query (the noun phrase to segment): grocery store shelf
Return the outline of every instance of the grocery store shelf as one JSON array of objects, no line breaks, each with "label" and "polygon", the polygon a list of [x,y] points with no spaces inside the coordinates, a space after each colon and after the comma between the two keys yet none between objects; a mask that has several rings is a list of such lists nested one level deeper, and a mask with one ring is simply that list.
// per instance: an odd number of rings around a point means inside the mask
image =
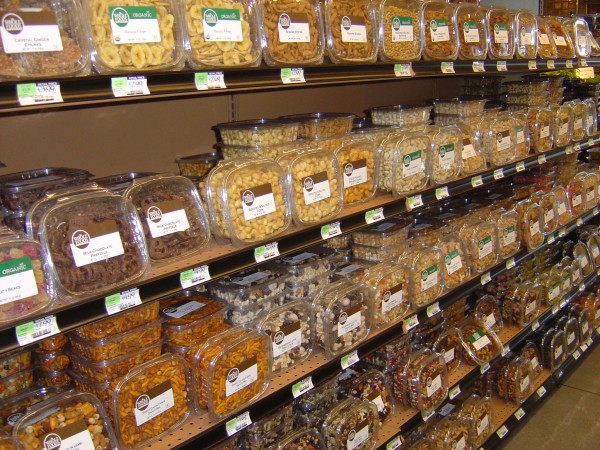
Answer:
[{"label": "grocery store shelf", "polygon": [[[585,60],[554,60],[554,68],[544,60],[531,61],[523,60],[494,61],[490,60],[480,61],[474,66],[473,61],[452,61],[453,73],[444,73],[441,66],[449,63],[420,61],[411,63],[412,73],[409,69],[406,74],[415,74],[407,77],[402,76],[400,70],[396,73],[394,64],[386,63],[343,65],[326,64],[302,67],[304,82],[290,84],[282,82],[282,69],[263,66],[258,68],[230,69],[219,71],[226,87],[198,89],[195,80],[196,71],[154,73],[144,74],[150,94],[115,97],[112,87],[112,79],[129,75],[123,74],[116,76],[93,76],[74,78],[58,78],[41,80],[0,83],[0,114],[5,113],[13,114],[51,108],[86,107],[111,103],[120,103],[134,101],[149,101],[180,97],[186,97],[204,95],[227,94],[237,92],[332,85],[388,81],[410,78],[416,78],[459,75],[457,76],[489,74],[504,75],[512,73],[535,72],[587,65],[591,67],[600,65],[600,58],[589,58]],[[63,102],[55,103],[37,103],[27,106],[20,106],[17,94],[17,84],[36,82],[58,82]],[[136,77],[143,74],[128,74]]]},{"label": "grocery store shelf", "polygon": [[[521,161],[508,164],[502,167],[485,171],[475,176],[466,177],[441,186],[430,188],[408,199],[400,198],[395,200],[390,194],[380,194],[368,202],[345,208],[337,221],[341,234],[346,234],[368,226],[372,221],[367,219],[368,212],[377,210],[380,214],[379,219],[396,216],[406,212],[409,200],[418,196],[423,208],[442,199],[470,191],[476,186],[484,186],[504,177],[508,177],[524,170],[539,166],[562,156],[600,144],[600,135],[543,154],[532,156]],[[240,248],[229,245],[212,243],[209,247],[196,255],[154,267],[143,279],[122,287],[120,292],[138,287],[140,297],[143,304],[154,301],[182,290],[181,273],[191,269],[206,266],[210,277],[201,282],[213,280],[257,264],[254,250],[261,245]],[[28,322],[55,314],[58,327],[61,331],[69,331],[91,322],[107,317],[105,295],[80,299],[74,304],[66,301],[60,302],[50,311],[28,318]],[[276,241],[279,255],[283,256],[324,242],[322,224],[315,226],[302,228],[292,227]],[[14,328],[21,323],[8,323],[0,326],[0,353],[19,347]],[[477,287],[479,280],[474,280],[461,288],[464,296]],[[555,238],[579,226],[574,220],[569,226],[551,235]],[[492,278],[506,269],[500,264],[490,271]],[[528,252],[520,252],[513,258],[516,264],[528,256]],[[583,215],[581,220],[586,221],[599,211],[595,209]],[[439,303],[443,307],[451,300],[451,296],[445,296]],[[106,295],[114,294],[109,291]]]}]

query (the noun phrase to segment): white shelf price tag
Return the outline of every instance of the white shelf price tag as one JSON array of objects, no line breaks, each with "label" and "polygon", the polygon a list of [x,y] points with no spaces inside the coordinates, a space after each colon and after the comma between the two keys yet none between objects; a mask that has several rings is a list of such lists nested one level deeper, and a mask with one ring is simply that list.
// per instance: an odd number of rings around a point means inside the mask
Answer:
[{"label": "white shelf price tag", "polygon": [[439,302],[435,302],[434,304],[428,306],[426,309],[427,316],[430,318],[434,316],[440,312],[441,311],[440,309]]},{"label": "white shelf price tag", "polygon": [[324,240],[337,236],[341,234],[341,227],[340,222],[335,222],[330,224],[324,225],[321,228],[321,235],[323,240]]},{"label": "white shelf price tag", "polygon": [[228,436],[231,436],[252,424],[249,412],[247,411],[238,416],[226,422],[226,432]]},{"label": "white shelf price tag", "polygon": [[396,436],[396,437],[386,443],[386,450],[396,450],[400,448],[403,442],[400,436]]},{"label": "white shelf price tag", "polygon": [[292,385],[292,392],[294,399],[314,388],[311,375],[308,377]]},{"label": "white shelf price tag", "polygon": [[534,60],[530,60],[532,61],[528,61],[528,69],[531,70],[537,70],[537,62]]},{"label": "white shelf price tag", "polygon": [[516,263],[514,257],[509,259],[506,262],[506,269],[509,270],[515,267],[516,265]]},{"label": "white shelf price tag", "polygon": [[386,217],[384,217],[383,207],[381,207],[365,212],[365,220],[367,224],[371,224],[382,220]]},{"label": "white shelf price tag", "polygon": [[575,151],[574,147],[571,145],[567,145],[569,146],[565,147],[565,153],[566,155],[573,154]]},{"label": "white shelf price tag", "polygon": [[278,257],[280,254],[278,248],[278,242],[272,242],[259,247],[254,249],[254,257],[256,262],[259,263],[264,262],[264,261]]},{"label": "white shelf price tag", "polygon": [[562,228],[559,232],[558,236],[561,238],[565,237],[568,233],[566,229],[564,228]]},{"label": "white shelf price tag", "polygon": [[480,282],[482,286],[490,282],[491,280],[491,276],[490,272],[488,272],[480,276]]},{"label": "white shelf price tag", "polygon": [[525,166],[525,162],[523,161],[521,161],[517,163],[515,167],[516,171],[516,172],[520,172],[525,171],[526,167]]},{"label": "white shelf price tag", "polygon": [[431,413],[427,414],[426,415],[425,411],[421,411],[421,415],[424,422],[426,422],[436,414],[436,411],[432,411]]},{"label": "white shelf price tag", "polygon": [[23,346],[60,333],[60,331],[57,324],[55,315],[50,315],[15,327],[17,340],[20,346]]},{"label": "white shelf price tag", "polygon": [[545,164],[547,162],[546,155],[542,154],[543,155],[539,155],[537,159],[538,160],[538,164],[541,165]]},{"label": "white shelf price tag", "polygon": [[435,195],[438,200],[441,200],[449,197],[448,187],[446,186],[442,186],[444,187],[436,188]]},{"label": "white shelf price tag", "polygon": [[547,237],[547,243],[549,244],[553,244],[555,242],[556,238],[554,234],[552,234]]},{"label": "white shelf price tag", "polygon": [[194,78],[195,84],[197,90],[208,90],[225,89],[227,88],[224,77],[224,72],[220,71],[215,71],[211,72],[199,72],[194,74]]},{"label": "white shelf price tag", "polygon": [[598,208],[594,208],[593,211],[593,215],[595,216],[599,214],[600,213],[600,209]]},{"label": "white shelf price tag", "polygon": [[573,61],[569,59],[565,61],[566,68],[568,69],[572,69],[574,68]]},{"label": "white shelf price tag", "polygon": [[496,433],[500,439],[502,439],[507,435],[509,431],[507,427],[504,424],[503,426],[499,428],[496,432]]},{"label": "white shelf price tag", "polygon": [[453,62],[441,62],[440,68],[441,66],[441,72],[445,74],[454,74],[455,72],[454,66]]},{"label": "white shelf price tag", "polygon": [[458,385],[455,386],[449,390],[449,396],[450,400],[452,400],[458,396],[461,392],[460,386]]},{"label": "white shelf price tag", "polygon": [[539,398],[543,397],[547,392],[544,386],[541,386],[536,392]]},{"label": "white shelf price tag", "polygon": [[525,416],[525,411],[521,408],[520,408],[514,413],[514,417],[519,421]]},{"label": "white shelf price tag", "polygon": [[494,170],[493,175],[494,179],[497,180],[504,178],[504,176],[503,169],[501,168]]},{"label": "white shelf price tag", "polygon": [[419,322],[417,314],[415,314],[403,320],[403,329],[404,333],[406,333],[417,326]]},{"label": "white shelf price tag", "polygon": [[129,76],[127,77],[115,77],[111,78],[111,86],[115,98],[151,95],[147,84],[147,78],[144,76]]},{"label": "white shelf price tag", "polygon": [[548,59],[546,62],[547,69],[553,70],[554,68],[555,70],[555,65],[554,60]]},{"label": "white shelf price tag", "polygon": [[418,195],[407,197],[406,202],[406,210],[411,211],[422,206],[423,206],[423,202],[422,197],[419,193]]},{"label": "white shelf price tag", "polygon": [[203,265],[180,273],[180,283],[183,289],[187,289],[188,288],[211,280],[211,278],[208,265]]},{"label": "white shelf price tag", "polygon": [[503,357],[505,356],[510,352],[510,348],[509,344],[503,345],[501,354]]},{"label": "white shelf price tag", "polygon": [[304,77],[304,73],[303,68],[282,68],[280,73],[281,79],[283,84],[298,84],[307,83]]},{"label": "white shelf price tag", "polygon": [[17,84],[17,95],[18,101],[21,106],[28,106],[42,104],[62,103],[64,101],[62,97],[61,90],[59,82],[37,82],[35,83],[31,83]]},{"label": "white shelf price tag", "polygon": [[497,61],[496,65],[497,71],[502,72],[508,71],[507,62],[505,61]]},{"label": "white shelf price tag", "polygon": [[486,364],[480,365],[480,372],[481,374],[485,374],[490,369],[490,365],[489,362],[484,363]]},{"label": "white shelf price tag", "polygon": [[345,369],[351,366],[359,361],[358,352],[355,350],[346,355],[342,356],[341,361],[341,365],[342,369]]},{"label": "white shelf price tag", "polygon": [[535,320],[531,326],[531,330],[534,331],[536,331],[540,326],[539,321],[537,320]]},{"label": "white shelf price tag", "polygon": [[412,63],[408,62],[410,63],[406,63],[396,64],[394,66],[394,73],[396,77],[411,77],[415,76],[415,73],[412,67]]},{"label": "white shelf price tag", "polygon": [[579,217],[576,221],[576,225],[579,227],[581,227],[583,224],[584,223],[582,219],[580,218]]},{"label": "white shelf price tag", "polygon": [[581,354],[579,350],[575,350],[572,354],[573,358],[576,360],[578,360],[581,355]]},{"label": "white shelf price tag", "polygon": [[473,188],[483,185],[483,180],[481,175],[479,175],[471,178],[471,184]]},{"label": "white shelf price tag", "polygon": [[138,288],[134,288],[129,290],[111,295],[105,298],[105,307],[108,315],[114,314],[142,304]]},{"label": "white shelf price tag", "polygon": [[473,61],[472,65],[472,69],[474,73],[480,73],[485,72],[485,68],[484,61]]}]

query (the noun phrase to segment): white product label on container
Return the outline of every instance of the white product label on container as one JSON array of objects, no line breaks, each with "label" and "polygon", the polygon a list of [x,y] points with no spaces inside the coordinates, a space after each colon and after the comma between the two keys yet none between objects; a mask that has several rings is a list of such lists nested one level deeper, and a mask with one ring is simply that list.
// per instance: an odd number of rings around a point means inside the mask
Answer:
[{"label": "white product label on container", "polygon": [[550,126],[548,125],[544,126],[543,126],[540,131],[540,138],[544,138],[549,137],[550,133]]},{"label": "white product label on container", "polygon": [[445,256],[444,261],[446,266],[447,274],[451,275],[462,268],[462,260],[459,253],[457,248],[449,253]]},{"label": "white product label on container", "polygon": [[173,391],[171,381],[168,380],[153,387],[137,398],[135,404],[134,413],[136,424],[139,427],[173,407],[175,405]]},{"label": "white product label on container", "polygon": [[455,157],[454,144],[450,143],[438,147],[439,164],[441,167],[450,166],[455,163]]},{"label": "white product label on container", "polygon": [[461,434],[459,439],[451,442],[451,448],[454,450],[464,450],[466,447],[466,437],[462,434]]},{"label": "white product label on container", "polygon": [[471,21],[465,21],[463,24],[463,30],[464,38],[465,42],[470,43],[476,43],[480,42],[479,30],[477,26],[477,22]]},{"label": "white product label on container", "polygon": [[421,291],[423,292],[437,285],[438,283],[438,268],[436,264],[425,269],[421,273]]},{"label": "white product label on container", "polygon": [[257,271],[248,275],[244,277],[231,277],[230,281],[235,284],[242,286],[247,286],[253,283],[261,280],[268,277],[269,273]]},{"label": "white product label on container", "polygon": [[557,211],[559,216],[561,216],[567,212],[566,205],[566,203],[562,201],[557,201]]},{"label": "white product label on container", "polygon": [[520,33],[520,39],[521,45],[532,45],[534,44],[533,39],[533,35],[531,32],[527,31],[523,28]]},{"label": "white product label on container", "polygon": [[305,205],[309,205],[331,197],[331,192],[327,172],[323,171],[306,177],[302,179],[302,185]]},{"label": "white product label on container", "polygon": [[240,11],[236,9],[214,8],[201,8],[204,37],[205,42],[239,42],[243,41],[243,35]]},{"label": "white product label on container", "polygon": [[70,237],[70,246],[76,267],[80,267],[124,254],[124,249],[115,220],[106,220],[101,222],[85,226],[73,232]]},{"label": "white product label on container", "polygon": [[402,304],[403,296],[403,285],[399,284],[391,288],[387,291],[383,293],[382,300],[382,314],[386,314],[396,308]]},{"label": "white product label on container", "polygon": [[359,327],[360,327],[362,321],[361,306],[362,305],[358,304],[345,310],[340,313],[337,320],[337,334],[339,338],[346,334]]},{"label": "white product label on container", "polygon": [[516,134],[516,138],[517,144],[520,144],[525,142],[524,130],[523,126],[516,126],[515,128]]},{"label": "white product label on container", "polygon": [[340,27],[341,31],[342,42],[352,43],[350,42],[361,43],[367,43],[367,32],[364,18],[358,16],[344,15],[341,19]]},{"label": "white product label on container", "polygon": [[492,237],[491,235],[487,235],[482,239],[478,241],[478,251],[479,259],[482,259],[491,254],[493,250],[493,246]]},{"label": "white product label on container", "polygon": [[539,365],[539,363],[537,357],[533,357],[531,360],[532,369],[535,370]]},{"label": "white product label on container", "polygon": [[582,129],[583,127],[583,119],[582,115],[576,115],[574,121],[574,129]]},{"label": "white product label on container", "polygon": [[509,37],[508,32],[507,25],[502,23],[498,23],[494,24],[494,42],[497,44],[505,44],[509,42]]},{"label": "white product label on container", "polygon": [[109,6],[108,10],[113,43],[118,44],[147,43],[156,43],[161,42],[160,29],[155,6]]},{"label": "white product label on container", "polygon": [[471,140],[469,138],[465,138],[464,140],[463,138],[463,144],[462,159],[465,160],[472,158],[477,156],[477,154]]},{"label": "white product label on container", "polygon": [[557,282],[548,287],[548,299],[551,301],[558,297],[560,293],[560,284],[561,283]]},{"label": "white product label on container", "polygon": [[600,257],[600,249],[597,245],[593,244],[592,244],[591,248],[591,252],[594,259],[596,259],[599,255]]},{"label": "white product label on container", "polygon": [[362,444],[368,440],[370,435],[369,430],[368,421],[366,420],[357,425],[348,435],[347,444],[347,450],[353,450],[357,448]]},{"label": "white product label on container", "polygon": [[483,417],[482,417],[478,420],[476,425],[477,427],[477,432],[478,436],[485,432],[489,425],[489,418],[487,413],[484,413]]},{"label": "white product label on container", "polygon": [[535,311],[537,307],[537,303],[536,301],[532,301],[526,305],[525,312],[525,316],[528,316]]},{"label": "white product label on container", "polygon": [[169,317],[178,319],[183,317],[205,306],[205,304],[200,302],[194,301],[190,301],[175,307],[174,306],[168,307],[163,309],[162,312]]},{"label": "white product label on container", "polygon": [[489,315],[488,315],[485,320],[485,324],[489,327],[491,327],[496,324],[496,319],[494,313],[493,313]]},{"label": "white product label on container", "polygon": [[446,19],[440,18],[429,20],[431,41],[435,43],[436,42],[441,42],[450,40],[448,23]]},{"label": "white product label on container", "polygon": [[559,36],[554,33],[553,34],[553,39],[555,43],[556,46],[567,46],[567,44],[565,39],[563,36]]},{"label": "white product label on container", "polygon": [[530,384],[530,380],[528,375],[526,375],[520,382],[520,391],[523,392],[528,388]]},{"label": "white product label on container", "polygon": [[488,337],[480,330],[475,331],[475,332],[468,336],[469,341],[478,352],[480,350],[491,343]]},{"label": "white product label on container", "polygon": [[283,12],[279,14],[278,23],[278,29],[279,41],[282,43],[306,43],[310,42],[310,32],[308,16],[306,13],[301,13]]},{"label": "white product label on container", "polygon": [[540,233],[540,226],[539,221],[534,221],[529,224],[530,235],[533,236],[537,235],[536,234]]},{"label": "white product label on container", "polygon": [[301,345],[302,339],[301,324],[299,320],[283,327],[272,336],[273,348],[273,357],[278,357]]},{"label": "white product label on container", "polygon": [[589,188],[586,193],[586,199],[588,202],[592,201],[595,197],[595,187],[593,186]]},{"label": "white product label on container", "polygon": [[423,171],[422,164],[422,150],[418,150],[408,154],[403,155],[402,166],[402,177],[404,178],[418,174]]},{"label": "white product label on container", "polygon": [[502,246],[507,246],[513,244],[516,240],[516,226],[512,225],[503,229],[503,241],[504,245]]},{"label": "white product label on container", "polygon": [[157,238],[178,232],[187,231],[190,227],[183,203],[180,199],[170,201],[161,202],[147,208],[146,212],[146,219],[152,238]]},{"label": "white product label on container", "polygon": [[582,334],[586,334],[588,332],[589,326],[588,322],[586,321],[584,321],[581,326],[582,330]]},{"label": "white product label on container", "polygon": [[240,190],[240,194],[244,218],[247,221],[275,212],[276,210],[275,200],[271,184],[267,183],[262,185],[256,186],[246,189]]},{"label": "white product label on container", "polygon": [[368,181],[367,166],[366,159],[359,159],[361,160],[353,161],[349,162],[344,165],[344,188],[348,188],[364,183]]},{"label": "white product label on container", "polygon": [[245,412],[234,418],[226,422],[226,432],[229,437],[233,435],[252,424],[252,420],[251,420],[249,411],[245,411]]},{"label": "white product label on container", "polygon": [[96,447],[92,440],[92,436],[87,427],[86,421],[82,420],[78,420],[62,427],[57,427],[52,431],[44,435],[40,439],[41,449],[46,450],[95,450]]},{"label": "white product label on container", "polygon": [[568,124],[569,126],[568,119],[566,121],[560,122],[558,134],[561,135],[567,134],[568,130]]},{"label": "white product label on container", "polygon": [[426,384],[427,397],[432,397],[437,391],[441,389],[442,385],[442,382],[441,375],[437,375],[435,378],[431,379],[431,378],[427,379]]},{"label": "white product label on container", "polygon": [[552,209],[547,211],[546,211],[544,215],[544,222],[547,224],[555,218],[554,210]]},{"label": "white product label on container", "polygon": [[567,337],[567,344],[570,345],[574,342],[575,338],[575,332],[571,332]]},{"label": "white product label on container", "polygon": [[554,359],[557,360],[561,357],[563,353],[563,349],[562,344],[554,349]]},{"label": "white product label on container", "polygon": [[539,36],[539,43],[543,45],[549,45],[550,43],[549,38],[547,34],[541,33]]},{"label": "white product label on container", "polygon": [[385,411],[385,405],[381,396],[378,391],[374,391],[369,396],[368,394],[367,399],[375,404],[379,412],[381,413]]},{"label": "white product label on container", "polygon": [[453,348],[444,353],[444,358],[447,365],[455,359],[455,349]]},{"label": "white product label on container", "polygon": [[30,257],[17,258],[1,262],[0,263],[0,305],[12,302],[37,295],[38,289]]},{"label": "white product label on container", "polygon": [[392,34],[391,32],[392,42],[412,42],[414,38],[413,20],[411,17],[397,16],[393,16],[391,19]]},{"label": "white product label on container", "polygon": [[511,141],[510,130],[503,130],[505,131],[498,132],[496,136],[497,143],[496,146],[497,147],[497,151],[503,151],[509,149],[511,146]]},{"label": "white product label on container", "polygon": [[582,196],[581,194],[577,194],[572,196],[572,204],[575,208],[575,206],[579,206],[582,202]]},{"label": "white product label on container", "polygon": [[28,10],[6,12],[0,20],[0,36],[5,53],[9,54],[14,53],[46,52],[51,51],[62,51],[63,49],[60,33],[55,14],[51,9],[31,8],[27,8]]},{"label": "white product label on container", "polygon": [[235,367],[230,368],[227,373],[225,383],[225,395],[228,397],[257,381],[258,378],[257,373],[257,358],[254,356],[242,362]]}]

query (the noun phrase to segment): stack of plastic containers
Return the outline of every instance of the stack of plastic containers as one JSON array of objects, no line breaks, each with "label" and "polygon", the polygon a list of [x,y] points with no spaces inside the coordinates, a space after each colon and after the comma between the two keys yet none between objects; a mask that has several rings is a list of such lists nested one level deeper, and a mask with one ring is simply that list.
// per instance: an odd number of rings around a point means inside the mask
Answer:
[{"label": "stack of plastic containers", "polygon": [[68,339],[63,335],[58,335],[39,342],[33,353],[33,357],[36,369],[35,376],[40,386],[51,388],[62,388],[66,389],[72,386],[72,377],[66,372],[70,362],[70,359],[65,348]]},{"label": "stack of plastic containers", "polygon": [[408,232],[410,224],[410,220],[393,218],[377,224],[367,229],[353,233],[351,247],[353,255],[356,259],[366,260],[374,262],[381,262],[395,260],[401,255],[407,246]]},{"label": "stack of plastic containers", "polygon": [[429,124],[431,110],[431,106],[413,106],[394,105],[390,106],[385,106],[373,107],[368,110],[369,115],[374,125],[399,127],[404,130],[409,131],[419,131]]},{"label": "stack of plastic containers", "polygon": [[278,268],[282,273],[286,273],[284,281],[284,290],[286,301],[303,300],[311,300],[318,293],[321,288],[325,286],[330,282],[334,267],[334,262],[335,252],[329,249],[316,247],[308,250],[289,255],[281,259],[277,262]]},{"label": "stack of plastic containers", "polygon": [[484,110],[486,100],[473,100],[458,98],[450,98],[446,99],[437,99],[433,100],[434,110],[434,120],[436,125],[445,126],[459,123],[463,123],[469,126],[473,126],[477,124]]},{"label": "stack of plastic containers", "polygon": [[299,123],[298,134],[298,138],[301,139],[312,148],[315,147],[321,150],[335,150],[342,145],[349,136],[353,125],[354,114],[342,113],[314,112],[313,113],[284,116],[281,119]]},{"label": "stack of plastic containers", "polygon": [[530,107],[544,107],[548,105],[549,99],[549,81],[545,80],[537,81],[517,81],[504,83],[507,93],[507,109],[515,111],[526,111]]}]

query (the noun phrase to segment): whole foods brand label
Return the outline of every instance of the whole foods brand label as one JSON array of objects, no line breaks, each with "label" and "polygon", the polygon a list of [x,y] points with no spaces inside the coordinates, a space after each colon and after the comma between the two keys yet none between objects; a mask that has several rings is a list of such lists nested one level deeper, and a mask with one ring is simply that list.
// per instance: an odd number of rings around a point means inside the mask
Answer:
[{"label": "whole foods brand label", "polygon": [[540,128],[540,138],[545,138],[549,137],[550,133],[550,127],[549,125],[545,125]]},{"label": "whole foods brand label", "polygon": [[51,432],[44,435],[40,438],[41,448],[44,450],[95,450],[96,447],[93,442],[91,433],[87,430],[87,423],[83,420],[78,420],[63,427],[58,427]]},{"label": "whole foods brand label", "polygon": [[24,11],[5,12],[0,20],[0,36],[4,50],[7,54],[36,52],[59,51],[63,50],[62,42],[56,16],[52,10],[33,9]]},{"label": "whole foods brand label", "polygon": [[521,392],[524,392],[529,388],[530,384],[530,380],[528,375],[526,375],[520,382],[520,388]]},{"label": "whole foods brand label", "polygon": [[470,43],[476,43],[480,42],[479,30],[477,26],[477,22],[471,21],[465,21],[463,24],[463,30],[464,38],[465,42]]},{"label": "whole foods brand label", "polygon": [[398,284],[383,293],[382,298],[382,314],[386,314],[396,308],[402,304],[403,296],[403,284]]},{"label": "whole foods brand label", "polygon": [[493,250],[493,244],[492,237],[491,235],[487,235],[482,239],[478,241],[478,251],[479,259],[482,259],[491,254]]},{"label": "whole foods brand label", "polygon": [[348,15],[344,15],[341,19],[340,27],[341,31],[342,42],[367,43],[367,32],[364,17]]},{"label": "whole foods brand label", "polygon": [[[533,33],[529,30],[525,28],[522,28],[519,33],[520,37],[520,42],[521,46],[530,46],[534,45],[533,37]],[[524,52],[527,49],[523,49]]]},{"label": "whole foods brand label", "polygon": [[275,358],[280,356],[283,354],[288,352],[302,344],[302,339],[301,324],[299,320],[283,327],[272,335],[273,357]]},{"label": "whole foods brand label", "polygon": [[359,327],[362,321],[361,306],[359,303],[343,311],[338,315],[337,322],[337,330],[338,338],[346,334]]},{"label": "whole foods brand label", "polygon": [[438,18],[429,20],[431,42],[441,42],[450,40],[448,23],[446,19]]},{"label": "whole foods brand label", "polygon": [[135,401],[134,415],[137,426],[140,426],[158,416],[171,408],[175,405],[173,391],[171,381],[167,380],[153,387],[138,397]]},{"label": "whole foods brand label", "polygon": [[89,225],[76,230],[70,235],[70,246],[75,264],[78,267],[106,260],[110,258],[124,254],[124,249],[115,220],[106,220],[99,223]]},{"label": "whole foods brand label", "polygon": [[502,23],[497,23],[495,24],[494,25],[494,42],[497,44],[505,44],[509,42],[509,39],[507,25]]},{"label": "whole foods brand label", "polygon": [[145,43],[156,43],[161,42],[159,23],[157,17],[156,8],[152,6],[110,6],[108,9],[113,43],[118,44]]},{"label": "whole foods brand label", "polygon": [[515,225],[510,225],[512,226],[505,227],[503,231],[503,246],[507,246],[512,244],[515,243],[516,239],[516,229]]},{"label": "whole foods brand label", "polygon": [[404,155],[402,161],[402,174],[403,178],[415,175],[423,171],[422,164],[422,150],[418,150]]},{"label": "whole foods brand label", "polygon": [[468,336],[468,340],[473,346],[478,352],[483,348],[491,343],[488,337],[483,332],[481,329],[475,330],[475,332]]},{"label": "whole foods brand label", "polygon": [[479,436],[484,433],[487,429],[489,425],[489,417],[486,411],[479,417],[476,424],[477,432],[478,436]]},{"label": "whole foods brand label", "polygon": [[439,165],[443,167],[446,166],[452,166],[455,162],[455,154],[454,150],[455,148],[454,143],[450,143],[443,145],[439,146],[438,149]]},{"label": "whole foods brand label", "polygon": [[427,397],[432,397],[436,392],[442,388],[442,381],[441,374],[436,375],[438,376],[433,377],[429,377],[426,381],[426,387]]},{"label": "whole foods brand label", "polygon": [[511,146],[511,139],[510,130],[503,130],[505,131],[501,131],[496,134],[496,143],[497,151],[503,151],[509,149]]},{"label": "whole foods brand label", "polygon": [[225,395],[228,397],[257,381],[258,377],[257,366],[257,357],[254,356],[242,362],[235,367],[230,368],[227,372],[225,383]]},{"label": "whole foods brand label", "polygon": [[465,160],[472,158],[477,156],[477,154],[470,138],[466,138],[462,140],[464,141],[463,142],[462,159]]},{"label": "whole foods brand label", "polygon": [[376,390],[367,395],[367,399],[375,404],[377,408],[379,413],[381,413],[385,412],[385,405],[382,398],[380,393]]},{"label": "whole foods brand label", "polygon": [[174,200],[162,202],[149,206],[145,212],[146,216],[146,221],[152,238],[157,238],[178,232],[187,231],[190,227],[183,203],[179,198]]},{"label": "whole foods brand label", "polygon": [[241,21],[240,11],[236,9],[206,8],[201,8],[202,17],[202,21],[204,36],[204,40],[208,42],[222,41],[235,42],[239,42],[243,41],[243,37]]},{"label": "whole foods brand label", "polygon": [[301,13],[283,12],[279,14],[278,21],[278,29],[279,41],[282,43],[306,43],[310,42],[310,32],[308,16],[306,13]]},{"label": "whole foods brand label", "polygon": [[464,450],[466,447],[466,438],[465,436],[462,432],[457,439],[456,439],[451,442],[451,446],[452,450]]},{"label": "whole foods brand label", "polygon": [[275,199],[273,193],[272,187],[270,183],[267,183],[262,185],[256,186],[246,189],[241,190],[240,193],[244,218],[247,221],[272,213],[276,211]]},{"label": "whole foods brand label", "polygon": [[305,205],[309,205],[331,197],[331,192],[327,172],[324,171],[302,178],[302,187]]},{"label": "whole foods brand label", "polygon": [[414,38],[413,19],[410,17],[396,16],[391,17],[391,26],[392,30],[391,34],[392,38],[392,42],[412,42]]},{"label": "whole foods brand label", "polygon": [[548,35],[544,33],[540,33],[539,36],[539,43],[543,45],[550,45],[550,43]]},{"label": "whole foods brand label", "polygon": [[22,257],[0,262],[0,305],[12,302],[37,295],[38,289],[30,257]]},{"label": "whole foods brand label", "polygon": [[459,253],[458,249],[456,249],[445,255],[444,261],[446,266],[447,273],[450,275],[454,273],[462,268],[462,260]]},{"label": "whole foods brand label", "polygon": [[524,127],[520,125],[517,125],[515,128],[517,145],[525,142]]},{"label": "whole foods brand label", "polygon": [[451,349],[444,352],[444,358],[447,365],[455,359],[455,350],[456,349],[452,348]]},{"label": "whole foods brand label", "polygon": [[344,166],[344,188],[348,188],[364,183],[368,181],[367,166],[366,159],[359,159],[361,160],[347,162]]},{"label": "whole foods brand label", "polygon": [[353,450],[357,448],[369,439],[369,430],[368,421],[366,418],[365,420],[357,424],[356,427],[349,432],[347,440],[347,450]]},{"label": "whole foods brand label", "polygon": [[438,269],[437,265],[433,265],[421,271],[421,291],[423,292],[429,289],[438,284]]},{"label": "whole foods brand label", "polygon": [[203,308],[206,304],[196,301],[190,301],[188,302],[181,303],[175,306],[170,306],[162,310],[163,314],[169,317],[178,319],[183,317],[199,309]]}]

